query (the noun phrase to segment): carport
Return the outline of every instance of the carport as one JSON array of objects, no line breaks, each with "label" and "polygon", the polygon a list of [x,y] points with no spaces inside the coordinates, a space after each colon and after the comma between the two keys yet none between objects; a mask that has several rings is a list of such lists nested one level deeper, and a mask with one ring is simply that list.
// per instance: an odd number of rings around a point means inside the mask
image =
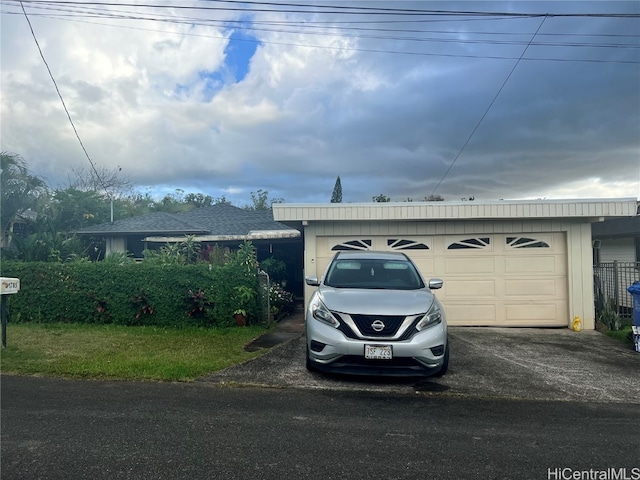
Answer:
[{"label": "carport", "polygon": [[[613,217],[632,216],[636,214],[636,198],[569,200],[425,202],[348,204],[273,204],[274,220],[304,230],[304,275],[322,275],[329,261],[337,250],[383,250],[404,252],[416,262],[426,278],[440,276],[446,283],[438,295],[446,306],[449,324],[460,326],[568,327],[576,316],[580,317],[585,329],[594,329],[592,253],[591,224]],[[305,287],[305,304],[310,297],[313,287]]]}]

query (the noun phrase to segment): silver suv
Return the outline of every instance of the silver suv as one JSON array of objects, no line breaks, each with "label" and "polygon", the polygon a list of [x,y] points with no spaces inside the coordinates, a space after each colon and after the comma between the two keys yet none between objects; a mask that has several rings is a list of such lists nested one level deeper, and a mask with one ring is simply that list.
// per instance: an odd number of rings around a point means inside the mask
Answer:
[{"label": "silver suv", "polygon": [[307,369],[351,374],[408,376],[443,375],[448,370],[449,352],[445,311],[431,290],[442,288],[443,282],[439,279],[431,279],[427,285],[417,268],[405,254],[394,252],[359,251],[337,252],[320,282],[316,277],[306,277],[306,284],[318,287],[311,298],[306,313]]}]

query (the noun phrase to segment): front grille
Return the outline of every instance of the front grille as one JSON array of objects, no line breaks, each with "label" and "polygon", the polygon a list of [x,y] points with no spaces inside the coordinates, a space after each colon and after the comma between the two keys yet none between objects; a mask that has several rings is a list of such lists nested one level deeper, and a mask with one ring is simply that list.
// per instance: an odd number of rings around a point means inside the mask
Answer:
[{"label": "front grille", "polygon": [[341,316],[341,315],[336,312],[332,312],[333,315],[339,320],[339,324],[338,329],[340,331],[347,337],[353,339],[357,339],[359,338],[345,322]]},{"label": "front grille", "polygon": [[[367,315],[352,315],[351,317],[363,336],[372,337],[394,337],[405,318],[404,316],[389,316]],[[377,331],[371,326],[375,321],[382,322],[384,325],[383,330]]]},{"label": "front grille", "polygon": [[[363,337],[374,338],[389,338],[395,336],[405,317],[401,316],[388,316],[352,315],[351,317],[354,321],[360,332]],[[347,338],[356,339],[361,338],[346,323],[341,315],[336,312],[332,312],[335,318],[339,320],[338,330],[342,332]],[[422,317],[418,317],[414,321],[395,341],[403,341],[408,340],[417,333],[415,326]],[[379,319],[384,323],[385,327],[381,332],[377,332],[371,327],[371,323]]]}]

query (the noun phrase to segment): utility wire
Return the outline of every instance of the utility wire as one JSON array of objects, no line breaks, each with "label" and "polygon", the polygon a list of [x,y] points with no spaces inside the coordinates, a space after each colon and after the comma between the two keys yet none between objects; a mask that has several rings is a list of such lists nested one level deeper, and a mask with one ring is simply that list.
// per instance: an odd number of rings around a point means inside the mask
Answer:
[{"label": "utility wire", "polygon": [[[574,59],[541,57],[520,58],[506,55],[483,55],[444,53],[414,52],[403,50],[355,48],[351,47],[323,45],[312,45],[289,42],[267,41],[248,38],[235,38],[234,41],[263,44],[269,44],[286,46],[371,53],[458,58],[471,58],[505,60],[547,61],[560,62],[634,64],[639,64],[640,61],[630,60],[610,59],[578,58]],[[381,39],[427,43],[480,44],[515,45],[522,44],[517,41],[467,40],[406,37],[398,37],[363,35],[342,35],[346,37]],[[532,46],[553,47],[582,47],[628,49],[638,49],[640,46],[622,43],[548,42],[528,43]],[[181,19],[125,16],[109,14],[110,15],[97,15],[96,18],[104,18],[151,21],[165,23],[211,26],[211,22],[218,22],[225,26],[226,21],[210,21],[206,23],[198,22],[194,19],[185,18]],[[335,33],[310,32],[249,27],[236,27],[236,30],[309,35],[331,36]],[[54,19],[70,21],[95,25],[100,25],[144,31],[162,32],[162,30],[137,27],[107,24],[83,20],[70,20],[59,15],[45,16]],[[169,32],[174,35],[215,38],[227,41],[229,37],[222,35],[210,35],[182,32]],[[74,16],[87,18],[94,15],[83,14]],[[548,35],[564,35],[562,34],[544,34]]]},{"label": "utility wire", "polygon": [[[337,26],[333,25],[330,31],[316,31],[324,25],[316,23],[300,22],[287,22],[261,21],[253,18],[249,24],[285,27],[294,27],[303,28],[303,30],[279,29],[261,29],[245,26],[250,22],[239,20],[226,20],[207,19],[200,17],[177,17],[173,15],[163,15],[141,14],[133,15],[123,10],[117,10],[101,8],[88,8],[69,10],[70,7],[57,6],[59,2],[48,3],[40,1],[31,4],[32,8],[54,11],[70,12],[70,17],[84,17],[157,21],[165,21],[171,23],[187,23],[191,25],[216,25],[229,28],[229,24],[238,24],[240,29],[286,33],[324,35],[335,35],[336,31],[348,30],[354,31],[402,33],[431,33],[455,35],[461,33],[453,31],[430,31],[410,29],[369,28]],[[501,40],[471,39],[467,40],[455,39],[426,38],[402,36],[362,36],[358,38],[386,39],[410,41],[426,41],[460,43],[477,43],[520,44],[517,40],[507,41]],[[540,42],[539,45],[548,46],[566,46],[614,48],[639,48],[634,45],[622,43],[610,43],[576,42],[571,43],[554,41],[556,42]],[[464,35],[509,35],[516,36],[524,34],[507,32],[479,32],[463,31]],[[597,36],[614,36],[598,34],[593,35],[585,34],[548,33],[539,35],[556,36],[565,36],[569,35],[586,37]],[[636,37],[640,35],[627,35],[615,34],[619,37]],[[495,20],[504,19],[504,17],[488,19],[484,18],[480,20]],[[52,6],[47,8],[43,4]],[[336,22],[327,22],[328,25]],[[311,33],[306,31],[312,29]]]},{"label": "utility wire", "polygon": [[[233,5],[240,5],[236,7],[209,7],[179,4],[173,5],[146,3],[98,2],[60,1],[27,0],[19,0],[34,5],[51,5],[110,6],[144,8],[156,8],[211,11],[229,11],[283,13],[299,13],[357,15],[386,15],[419,16],[423,15],[432,16],[481,16],[536,17],[586,17],[609,18],[640,18],[640,14],[590,13],[533,13],[443,10],[370,7],[357,7],[341,5],[297,4],[293,3],[223,0],[209,0],[208,3],[217,3]],[[245,5],[277,7],[286,7],[286,9],[278,8],[249,8]]]},{"label": "utility wire", "polygon": [[56,81],[42,51],[29,18],[21,2],[20,2],[24,15],[40,55],[52,81],[62,104],[64,110],[72,127],[76,137],[97,178],[110,200],[114,201],[110,193],[107,189],[84,145],[81,139],[60,91]]},{"label": "utility wire", "polygon": [[[187,22],[191,24],[204,25],[215,24],[225,26],[238,22],[244,29],[248,29],[246,20],[223,20],[207,19],[200,17],[177,17],[173,15],[163,15],[162,17],[138,14],[135,16],[123,10],[91,7],[90,3],[82,3],[83,7],[74,8],[58,5],[63,2],[48,2],[39,1],[31,3],[32,8],[54,11],[71,12],[69,16],[90,17],[98,17],[118,19],[144,20],[155,21],[165,21],[180,23]],[[266,25],[284,27],[300,27],[306,30],[322,28],[327,25],[332,25],[331,31],[325,34],[333,34],[336,30],[340,31],[345,30],[379,32],[406,33],[427,33],[423,30],[407,29],[372,28],[335,26],[335,22],[314,22],[299,22],[261,21],[257,19],[251,19],[251,25]],[[519,33],[501,32],[475,32],[465,31],[464,34],[491,35],[523,35]],[[492,42],[485,40],[473,40],[431,39],[435,41],[457,41],[461,43]],[[307,33],[299,30],[266,30],[284,33]],[[593,36],[586,34],[555,34],[551,33],[540,35],[558,36],[556,35]],[[576,46],[603,46],[595,43],[580,42]],[[603,44],[607,47],[626,47],[626,44]],[[421,38],[405,37],[397,37],[400,39],[423,41]],[[459,32],[431,31],[431,33],[459,34]],[[395,39],[396,37],[385,37],[373,36],[368,38]],[[489,19],[483,18],[477,20],[493,20],[506,19],[503,17]],[[511,18],[522,18],[522,14],[515,14]],[[566,45],[555,41],[554,46],[563,46]],[[615,36],[637,37],[638,35],[619,35]],[[365,23],[381,23],[378,21],[370,21]],[[352,22],[336,22],[340,23],[354,23]],[[5,0],[6,4],[12,0]],[[575,44],[566,44],[571,47]],[[525,14],[532,16],[538,15],[530,14]],[[29,4],[28,0],[23,1]],[[598,34],[594,36],[604,36]]]},{"label": "utility wire", "polygon": [[535,38],[537,34],[543,25],[547,17],[543,17],[542,21],[532,36],[528,44],[524,49],[519,58],[515,63],[499,89],[493,98],[485,111],[477,123],[469,136],[458,153],[455,157],[442,177],[430,195],[434,195],[442,183],[448,175],[459,158],[480,126],[502,91],[506,85],[525,54],[527,50]]}]

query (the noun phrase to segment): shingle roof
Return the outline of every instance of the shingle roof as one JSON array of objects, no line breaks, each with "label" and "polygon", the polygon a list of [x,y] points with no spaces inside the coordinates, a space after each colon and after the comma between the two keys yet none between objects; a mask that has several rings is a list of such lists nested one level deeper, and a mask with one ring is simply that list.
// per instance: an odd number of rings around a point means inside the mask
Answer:
[{"label": "shingle roof", "polygon": [[640,216],[635,216],[633,217],[629,217],[612,219],[597,223],[592,224],[592,237],[622,237],[620,236],[636,237],[640,236]]},{"label": "shingle roof", "polygon": [[129,235],[133,234],[174,236],[187,234],[204,235],[247,235],[250,231],[289,230],[295,231],[295,229],[273,220],[272,211],[249,211],[226,204],[218,204],[189,211],[172,214],[161,212],[119,220],[80,229],[76,233],[83,235]]}]

